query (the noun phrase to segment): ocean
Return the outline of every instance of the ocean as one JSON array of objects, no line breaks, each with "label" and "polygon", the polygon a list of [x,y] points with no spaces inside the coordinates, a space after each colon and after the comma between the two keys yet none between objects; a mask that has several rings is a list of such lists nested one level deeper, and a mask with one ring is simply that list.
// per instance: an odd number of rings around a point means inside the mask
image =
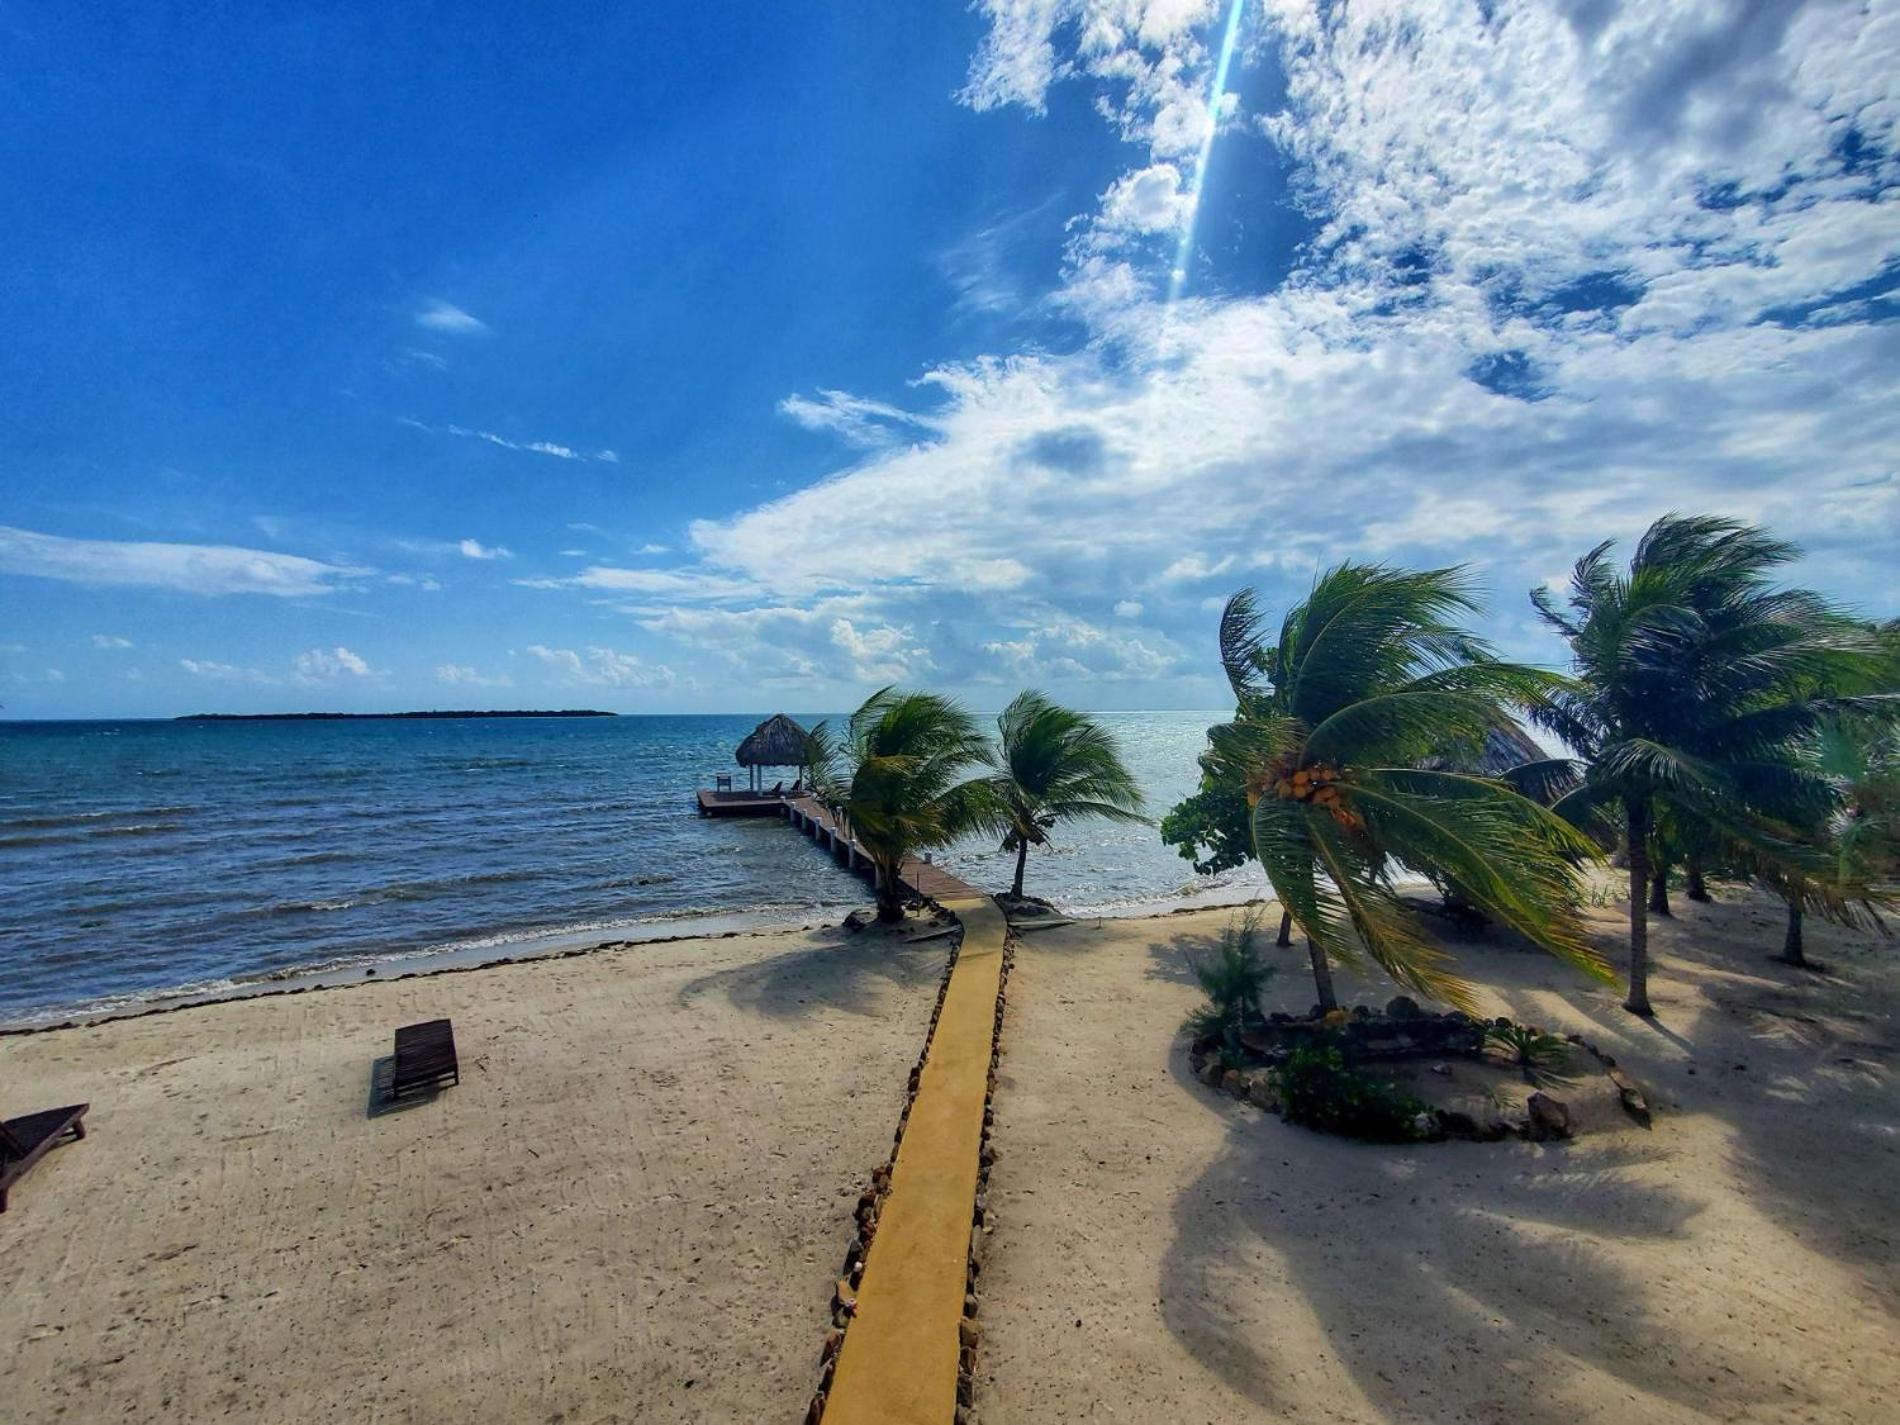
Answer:
[{"label": "ocean", "polygon": [[[692,794],[733,766],[733,749],[760,718],[747,715],[315,722],[0,722],[0,1026],[51,1022],[306,980],[357,978],[589,943],[831,919],[869,900],[867,887],[777,820],[701,819]],[[1088,822],[1057,829],[1054,849],[1032,854],[1026,888],[1077,914],[1126,914],[1182,902],[1245,898],[1247,877],[1201,878],[1147,827]],[[1157,817],[1194,786],[1204,730],[1223,713],[1105,713]],[[990,889],[1007,889],[1014,861],[991,844],[966,844],[938,854],[961,878]]]}]

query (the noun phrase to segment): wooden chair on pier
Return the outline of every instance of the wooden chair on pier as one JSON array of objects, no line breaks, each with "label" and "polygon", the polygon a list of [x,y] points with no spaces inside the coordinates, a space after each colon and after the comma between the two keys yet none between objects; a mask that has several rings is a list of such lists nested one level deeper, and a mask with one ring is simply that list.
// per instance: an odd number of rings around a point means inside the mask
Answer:
[{"label": "wooden chair on pier", "polygon": [[80,1104],[31,1114],[0,1122],[0,1213],[6,1210],[9,1189],[35,1165],[51,1148],[68,1139],[77,1140],[85,1136],[83,1118],[90,1105]]}]

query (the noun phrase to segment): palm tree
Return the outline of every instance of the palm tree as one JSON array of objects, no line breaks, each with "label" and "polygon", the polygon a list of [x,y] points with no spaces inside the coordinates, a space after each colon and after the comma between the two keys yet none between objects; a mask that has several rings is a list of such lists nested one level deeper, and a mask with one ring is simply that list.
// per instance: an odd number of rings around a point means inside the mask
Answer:
[{"label": "palm tree", "polygon": [[1029,690],[1016,697],[998,717],[999,744],[989,754],[996,773],[988,780],[994,797],[1006,814],[1008,826],[1000,849],[1017,853],[1011,895],[1021,898],[1029,847],[1047,843],[1049,830],[1062,821],[1091,817],[1124,822],[1145,822],[1142,797],[1112,735],[1088,715],[1059,706],[1037,691]]},{"label": "palm tree", "polygon": [[1826,816],[1837,796],[1828,779],[1800,765],[1791,750],[1830,710],[1863,705],[1865,694],[1890,681],[1891,663],[1877,636],[1810,591],[1773,586],[1770,573],[1796,556],[1796,548],[1753,527],[1725,519],[1668,515],[1656,521],[1638,544],[1626,574],[1611,567],[1609,541],[1588,552],[1574,567],[1566,612],[1545,589],[1533,592],[1533,604],[1570,645],[1576,679],[1533,709],[1533,716],[1581,755],[1581,781],[1554,809],[1579,824],[1619,808],[1629,865],[1630,987],[1625,1007],[1640,1016],[1653,1013],[1647,992],[1649,881],[1659,822],[1673,823],[1677,836],[1700,846],[1718,845],[1726,857],[1763,875],[1789,881],[1802,905],[1842,920],[1854,916],[1857,892],[1838,884],[1822,854],[1803,842],[1798,827]]},{"label": "palm tree", "polygon": [[885,687],[870,696],[848,721],[844,741],[819,777],[826,799],[840,812],[877,871],[878,918],[890,922],[902,919],[901,871],[905,862],[919,851],[944,846],[967,832],[999,830],[1003,821],[985,780],[964,780],[961,774],[986,760],[986,742],[972,717],[959,704],[940,696]]},{"label": "palm tree", "polygon": [[[1845,885],[1890,883],[1900,869],[1900,730],[1891,721],[1838,717],[1825,720],[1798,750],[1801,764],[1831,781],[1839,791],[1839,803],[1823,822],[1808,829],[1813,840],[1835,858],[1835,878]],[[1781,960],[1805,968],[1804,902],[1813,892],[1784,878],[1769,877],[1769,884],[1782,895],[1788,909]],[[1871,921],[1877,900],[1862,904]]]},{"label": "palm tree", "polygon": [[1604,979],[1610,972],[1583,937],[1577,862],[1598,853],[1579,831],[1501,779],[1419,765],[1453,747],[1473,748],[1516,707],[1547,697],[1555,679],[1500,659],[1455,621],[1477,611],[1467,580],[1457,568],[1412,572],[1349,562],[1321,574],[1308,597],[1285,613],[1276,642],[1266,643],[1251,590],[1231,598],[1221,621],[1221,658],[1238,703],[1236,719],[1210,731],[1209,773],[1243,781],[1252,805],[1253,847],[1283,907],[1306,937],[1322,1010],[1336,1008],[1329,962],[1357,963],[1361,949],[1401,984],[1467,1008],[1470,988],[1449,969],[1446,953],[1430,943],[1397,892],[1392,874],[1400,866],[1444,876],[1483,912],[1560,958]]}]

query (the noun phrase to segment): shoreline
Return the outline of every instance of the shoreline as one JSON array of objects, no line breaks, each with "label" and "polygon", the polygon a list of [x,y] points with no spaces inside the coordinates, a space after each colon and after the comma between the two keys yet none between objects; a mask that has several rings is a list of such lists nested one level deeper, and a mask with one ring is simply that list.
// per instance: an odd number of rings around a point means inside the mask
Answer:
[{"label": "shoreline", "polygon": [[[625,933],[603,938],[601,929],[555,930],[498,942],[482,940],[355,961],[348,964],[278,970],[253,980],[224,982],[212,987],[146,991],[100,1008],[98,1002],[27,1011],[24,1017],[0,1017],[0,1039],[87,1027],[240,1001],[310,993],[377,983],[391,983],[518,964],[688,942],[768,936],[825,929],[834,913],[841,919],[850,906],[818,911],[819,918],[782,918],[774,911],[713,913],[670,920],[629,923]],[[1212,909],[1236,908],[1270,899],[1265,886],[1224,885],[1107,909],[1062,914],[1079,922],[1154,919]]]}]

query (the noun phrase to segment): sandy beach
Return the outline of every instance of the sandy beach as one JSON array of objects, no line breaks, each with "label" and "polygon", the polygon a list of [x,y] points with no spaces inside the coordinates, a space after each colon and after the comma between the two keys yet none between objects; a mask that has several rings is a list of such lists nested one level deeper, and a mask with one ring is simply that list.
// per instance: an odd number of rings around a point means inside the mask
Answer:
[{"label": "sandy beach", "polygon": [[[0,1078],[9,1112],[88,1099],[88,1139],[56,1150],[17,1189],[0,1225],[0,1366],[7,1421],[737,1421],[794,1418],[808,1397],[856,1192],[885,1154],[943,970],[947,941],[904,947],[881,935],[819,931],[684,942],[208,1007],[0,1040]],[[464,1082],[413,1108],[370,1116],[370,1073],[398,1024],[442,1014],[454,1017]]]},{"label": "sandy beach", "polygon": [[[1225,914],[1071,927],[1026,938],[1012,973],[990,1194],[1000,1222],[990,1247],[979,1404],[984,1425],[1069,1421],[1272,1422],[1888,1421],[1900,1386],[1900,1114],[1891,1078],[1899,1032],[1895,944],[1811,926],[1809,953],[1834,969],[1816,976],[1767,961],[1781,943],[1779,904],[1731,891],[1716,905],[1684,904],[1651,932],[1660,963],[1653,1028],[1619,1010],[1616,997],[1531,952],[1459,947],[1491,1010],[1586,1036],[1642,1080],[1658,1109],[1653,1130],[1629,1125],[1567,1145],[1451,1143],[1400,1148],[1361,1146],[1317,1135],[1216,1094],[1189,1077],[1178,1024],[1198,999],[1183,955],[1211,945]],[[1290,953],[1271,994],[1271,1007],[1303,1012],[1312,984]],[[1593,913],[1603,949],[1618,959],[1619,909]],[[1393,989],[1342,980],[1339,993],[1382,1003]]]},{"label": "sandy beach", "polygon": [[[41,1164],[0,1219],[0,1359],[12,1420],[740,1421],[797,1419],[807,1399],[856,1192],[888,1147],[947,948],[818,930],[672,943],[262,999],[0,1040],[8,1109],[90,1099],[92,1135]],[[1767,961],[1781,930],[1773,903],[1733,893],[1660,925],[1654,1028],[1539,955],[1480,945],[1460,949],[1492,1008],[1589,1037],[1649,1087],[1658,1118],[1562,1144],[1362,1146],[1320,1137],[1215,1094],[1190,1078],[1178,1025],[1196,999],[1185,956],[1210,944],[1231,911],[1085,923],[1024,937],[1012,975],[999,1089],[976,1413],[986,1425],[1050,1421],[1876,1421],[1895,1395],[1900,1142],[1890,1071],[1899,1037],[1893,945],[1811,926],[1809,951],[1833,970],[1809,975]],[[409,1109],[372,1114],[371,1075],[395,1025],[443,1013],[455,1018],[465,1082]],[[1311,1002],[1302,963],[1290,956],[1271,993],[1279,1008]],[[1593,913],[1607,950],[1616,947],[1616,911]],[[1342,977],[1342,998],[1392,992]]]}]

